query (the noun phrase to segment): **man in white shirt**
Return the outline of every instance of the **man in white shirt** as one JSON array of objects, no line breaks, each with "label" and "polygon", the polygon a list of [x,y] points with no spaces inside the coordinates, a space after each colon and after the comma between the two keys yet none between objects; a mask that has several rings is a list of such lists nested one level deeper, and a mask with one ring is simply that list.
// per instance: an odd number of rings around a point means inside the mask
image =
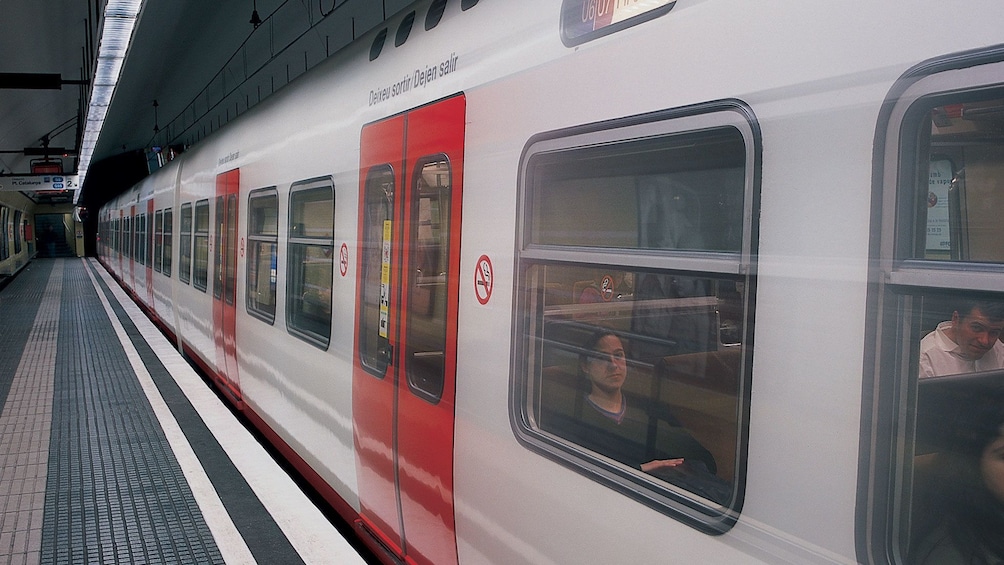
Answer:
[{"label": "man in white shirt", "polygon": [[1004,368],[1004,344],[998,339],[1004,329],[1004,305],[991,302],[973,302],[962,305],[953,313],[952,320],[940,323],[935,330],[923,338],[920,345],[920,378],[994,370]]}]

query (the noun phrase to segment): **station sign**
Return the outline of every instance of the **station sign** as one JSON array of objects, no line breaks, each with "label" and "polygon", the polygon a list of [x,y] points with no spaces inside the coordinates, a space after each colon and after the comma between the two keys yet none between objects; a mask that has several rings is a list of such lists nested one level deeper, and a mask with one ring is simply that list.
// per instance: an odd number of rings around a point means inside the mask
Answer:
[{"label": "station sign", "polygon": [[677,0],[564,0],[561,12],[561,29],[562,41],[569,46],[577,45],[601,36],[606,35],[662,15],[670,11]]},{"label": "station sign", "polygon": [[79,188],[78,175],[28,175],[24,176],[4,176],[0,177],[0,191],[44,191],[48,192],[55,191],[75,190]]}]

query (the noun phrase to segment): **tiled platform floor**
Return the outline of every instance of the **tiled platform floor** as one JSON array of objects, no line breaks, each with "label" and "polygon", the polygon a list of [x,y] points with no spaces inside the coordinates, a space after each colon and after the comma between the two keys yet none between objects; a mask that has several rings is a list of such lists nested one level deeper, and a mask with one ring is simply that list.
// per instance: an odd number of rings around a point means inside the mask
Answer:
[{"label": "tiled platform floor", "polygon": [[[96,262],[77,259],[36,260],[0,293],[0,564],[143,563],[320,563],[364,562],[315,508],[311,514],[306,497],[294,495],[291,481],[280,470],[252,485],[243,478],[239,466],[270,464],[265,452],[217,440],[199,410],[224,409],[194,376],[186,389],[175,380],[184,369],[178,358],[163,362],[143,338],[151,339],[151,324],[138,316],[133,305],[115,299],[122,291],[109,285]],[[166,341],[157,346],[161,356],[172,351]],[[272,495],[292,508],[282,508]]]}]

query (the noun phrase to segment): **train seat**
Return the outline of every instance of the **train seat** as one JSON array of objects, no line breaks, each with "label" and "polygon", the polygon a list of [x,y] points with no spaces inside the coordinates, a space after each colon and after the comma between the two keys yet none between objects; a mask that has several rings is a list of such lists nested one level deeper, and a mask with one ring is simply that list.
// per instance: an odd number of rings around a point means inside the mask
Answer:
[{"label": "train seat", "polygon": [[718,466],[718,476],[727,481],[732,481],[734,477],[738,436],[737,415],[741,348],[730,348],[724,350],[668,356],[658,361],[654,373],[657,402],[665,404],[685,428],[712,453]]}]

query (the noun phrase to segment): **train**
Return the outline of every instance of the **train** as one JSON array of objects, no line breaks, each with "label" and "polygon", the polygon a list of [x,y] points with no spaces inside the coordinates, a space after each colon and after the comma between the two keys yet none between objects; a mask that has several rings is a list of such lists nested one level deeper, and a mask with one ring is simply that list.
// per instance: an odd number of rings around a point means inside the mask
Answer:
[{"label": "train", "polygon": [[[1000,370],[919,379],[920,339],[955,314],[958,302],[1004,298],[1004,49],[1004,4],[992,0],[849,2],[698,0],[420,0],[287,85],[99,209],[99,259],[176,344],[388,563],[910,563],[939,516],[924,501],[924,491],[950,480],[930,471],[930,462],[951,451],[945,413],[1000,392]],[[601,411],[598,392],[621,402]],[[608,367],[609,382],[593,375],[594,364]]]},{"label": "train", "polygon": [[34,201],[20,192],[12,191],[0,191],[0,282],[15,275],[28,264],[35,253],[34,244],[34,214],[37,206]]}]

